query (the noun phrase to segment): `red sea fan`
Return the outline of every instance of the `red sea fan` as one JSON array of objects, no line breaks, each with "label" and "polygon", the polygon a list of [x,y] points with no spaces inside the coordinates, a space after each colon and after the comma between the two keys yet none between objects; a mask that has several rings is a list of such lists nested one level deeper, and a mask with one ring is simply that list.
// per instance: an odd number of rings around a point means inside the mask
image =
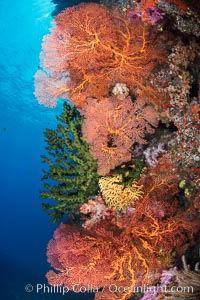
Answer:
[{"label": "red sea fan", "polygon": [[84,230],[80,231],[75,225],[64,224],[62,223],[54,233],[54,239],[49,242],[47,251],[48,261],[59,273],[51,271],[47,272],[47,279],[50,284],[67,285],[72,291],[74,283],[83,285],[92,284],[93,286],[100,287],[110,282],[105,277],[112,273],[111,262],[115,256],[115,252],[111,252],[109,248],[109,241],[105,238],[103,242],[102,238],[98,240],[95,236],[90,235]]},{"label": "red sea fan", "polygon": [[97,159],[98,165],[98,173],[105,176],[109,171],[122,163],[131,160],[131,148],[134,143],[145,144],[145,133],[153,133],[158,123],[158,113],[141,98],[137,99],[134,103],[131,98],[117,95],[100,101],[93,99],[87,99],[87,102],[82,111],[84,115],[84,121],[82,126],[83,138],[90,144],[90,152],[93,158]]},{"label": "red sea fan", "polygon": [[[166,95],[162,95],[154,85],[153,82],[155,78],[154,71],[160,64],[166,63],[167,59],[167,43],[163,41],[161,37],[156,30],[149,25],[129,18],[119,10],[110,10],[103,6],[93,3],[89,3],[71,7],[65,10],[55,17],[55,25],[50,34],[44,37],[43,44],[43,51],[41,54],[41,65],[44,71],[38,71],[35,82],[36,88],[35,94],[40,103],[49,106],[48,94],[54,102],[50,101],[50,106],[55,106],[58,97],[69,98],[78,108],[84,105],[86,97],[94,97],[102,99],[102,96],[108,96],[110,89],[118,82],[126,84],[130,90],[132,94],[146,98],[157,106],[162,106],[166,100]],[[51,78],[55,82],[51,87],[48,83]],[[47,76],[41,75],[41,72],[47,73]],[[43,84],[38,83],[38,76]],[[45,87],[48,91],[44,92],[42,87]]]},{"label": "red sea fan", "polygon": [[[179,206],[176,200],[177,186],[178,179],[171,169],[172,164],[167,159],[165,154],[158,162],[157,166],[150,169],[149,175],[142,177],[141,181],[145,185],[144,190],[144,196],[136,203],[135,208],[131,214],[122,213],[121,215],[113,214],[102,219],[102,211],[100,211],[100,218],[93,223],[92,230],[81,229],[74,225],[68,224],[61,224],[56,231],[53,240],[49,242],[47,254],[49,262],[56,271],[50,271],[46,274],[50,285],[63,285],[73,290],[75,284],[82,286],[91,285],[96,288],[105,288],[105,293],[97,294],[96,299],[117,299],[123,300],[128,299],[134,292],[133,288],[140,285],[148,284],[154,284],[160,276],[162,270],[170,267],[173,259],[173,254],[175,250],[178,254],[182,255],[185,249],[184,246],[188,241],[192,242],[194,235],[198,229],[199,223],[195,217],[195,211],[192,206],[185,210]],[[90,200],[91,208],[86,205],[82,207],[83,213],[92,212],[92,219],[97,212],[93,202]],[[130,288],[122,293],[109,291],[109,287],[114,285],[123,287],[127,286]],[[166,190],[168,195],[173,195],[173,199],[166,194]],[[159,167],[160,169],[160,175],[157,173]]]},{"label": "red sea fan", "polygon": [[179,204],[176,197],[179,193],[178,186],[179,178],[176,173],[172,163],[168,155],[163,155],[158,161],[157,165],[146,170],[142,175],[139,183],[143,185],[143,198],[136,202],[131,216],[126,214],[117,220],[117,224],[120,228],[124,228],[127,234],[131,232],[134,240],[140,240],[143,244],[142,248],[146,246],[152,253],[160,255],[166,254],[173,250],[182,255],[185,249],[184,246],[189,240],[192,241],[199,228],[199,221],[197,218],[197,213],[192,204],[186,209]]},{"label": "red sea fan", "polygon": [[[82,229],[78,229],[75,225],[61,224],[56,231],[54,235],[54,240],[50,241],[47,252],[48,260],[57,272],[51,271],[47,272],[47,278],[50,285],[63,285],[73,291],[75,285],[84,286],[92,286],[97,289],[103,288],[102,295],[98,295],[96,299],[102,299],[105,295],[110,297],[106,299],[118,299],[122,300],[129,299],[134,292],[133,288],[138,285],[145,284],[151,284],[155,282],[155,279],[159,278],[162,268],[166,268],[168,265],[155,257],[142,243],[139,239],[137,242],[130,240],[130,235],[125,234],[113,224],[104,220],[92,228],[92,232]],[[121,292],[109,290],[110,286],[130,287]]]}]

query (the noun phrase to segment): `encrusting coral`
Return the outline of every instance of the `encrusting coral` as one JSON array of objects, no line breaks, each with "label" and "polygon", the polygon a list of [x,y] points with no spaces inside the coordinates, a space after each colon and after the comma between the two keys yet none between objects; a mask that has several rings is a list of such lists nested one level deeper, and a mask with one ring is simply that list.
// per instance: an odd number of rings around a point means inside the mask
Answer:
[{"label": "encrusting coral", "polygon": [[189,200],[194,202],[196,207],[200,208],[199,194],[200,190],[200,173],[199,169],[200,155],[199,144],[200,146],[200,115],[199,90],[200,87],[198,78],[200,70],[200,46],[193,38],[186,44],[179,42],[172,50],[172,52],[169,57],[169,81],[167,89],[169,93],[171,106],[168,113],[169,119],[173,122],[178,131],[174,133],[168,143],[169,155],[170,155],[175,167],[180,175],[180,178],[186,182],[184,190],[185,190],[185,195]]}]

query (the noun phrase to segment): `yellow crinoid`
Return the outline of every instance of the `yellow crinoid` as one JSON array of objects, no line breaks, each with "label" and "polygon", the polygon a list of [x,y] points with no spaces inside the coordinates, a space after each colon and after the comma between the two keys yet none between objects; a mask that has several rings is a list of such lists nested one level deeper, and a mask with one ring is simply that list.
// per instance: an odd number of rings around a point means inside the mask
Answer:
[{"label": "yellow crinoid", "polygon": [[139,186],[136,180],[133,180],[132,185],[124,186],[122,179],[122,175],[115,175],[117,176],[108,177],[110,176],[103,177],[99,180],[99,184],[101,192],[106,204],[110,207],[112,207],[118,210],[123,210],[127,207],[129,206],[133,206],[136,200],[138,200],[143,194],[142,186]]}]

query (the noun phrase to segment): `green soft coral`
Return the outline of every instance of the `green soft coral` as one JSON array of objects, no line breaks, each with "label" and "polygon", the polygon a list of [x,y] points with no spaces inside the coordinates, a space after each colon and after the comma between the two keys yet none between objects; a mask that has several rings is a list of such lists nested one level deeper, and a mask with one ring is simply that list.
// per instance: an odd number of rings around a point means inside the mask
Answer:
[{"label": "green soft coral", "polygon": [[81,127],[83,119],[75,108],[70,106],[65,101],[64,106],[64,110],[61,115],[62,116],[57,117],[58,124],[56,129],[46,129],[45,134],[47,145],[48,156],[42,155],[42,162],[47,163],[49,167],[48,170],[44,170],[44,175],[42,179],[44,182],[45,191],[41,191],[40,194],[42,198],[53,199],[57,202],[53,205],[44,203],[42,205],[44,209],[48,210],[53,222],[57,222],[66,214],[74,216],[78,213],[78,209],[80,205],[87,201],[88,198],[96,194],[98,189],[98,182],[99,176],[97,173],[97,162],[90,156],[88,144],[82,139]]}]

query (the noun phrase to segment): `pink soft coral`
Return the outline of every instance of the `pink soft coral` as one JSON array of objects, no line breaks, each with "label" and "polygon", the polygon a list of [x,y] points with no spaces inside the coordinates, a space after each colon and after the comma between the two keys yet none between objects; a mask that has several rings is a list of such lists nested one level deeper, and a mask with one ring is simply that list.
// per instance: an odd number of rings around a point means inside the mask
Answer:
[{"label": "pink soft coral", "polygon": [[87,203],[83,204],[80,208],[80,212],[86,215],[90,215],[90,218],[86,220],[84,224],[83,225],[84,228],[89,229],[95,224],[99,222],[103,219],[107,218],[111,218],[112,214],[114,214],[115,211],[111,208],[107,207],[102,197],[100,196],[98,196],[94,199],[89,199]]}]

